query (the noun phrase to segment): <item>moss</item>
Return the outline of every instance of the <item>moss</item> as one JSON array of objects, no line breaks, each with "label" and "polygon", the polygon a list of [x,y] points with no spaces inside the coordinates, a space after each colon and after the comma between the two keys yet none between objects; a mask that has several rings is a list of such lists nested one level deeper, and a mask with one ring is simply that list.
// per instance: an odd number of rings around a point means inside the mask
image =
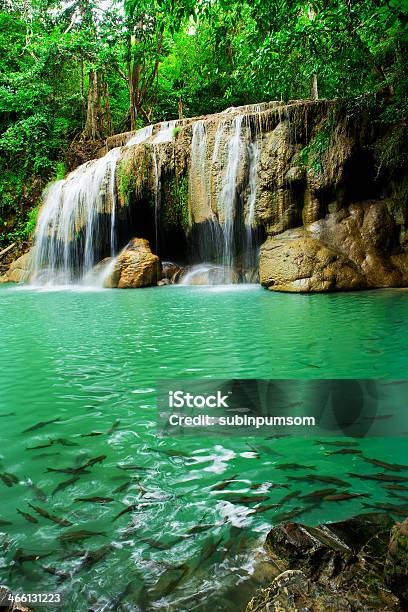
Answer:
[{"label": "moss", "polygon": [[170,229],[181,226],[186,233],[189,226],[188,186],[188,179],[186,175],[179,176],[181,177],[174,176],[167,178],[166,182],[165,205],[163,211],[163,224],[165,228]]},{"label": "moss", "polygon": [[322,173],[324,168],[324,157],[332,142],[333,132],[335,124],[335,113],[330,111],[324,121],[323,126],[319,129],[317,133],[304,148],[300,151],[299,156],[300,161],[308,170],[308,172],[318,174]]}]

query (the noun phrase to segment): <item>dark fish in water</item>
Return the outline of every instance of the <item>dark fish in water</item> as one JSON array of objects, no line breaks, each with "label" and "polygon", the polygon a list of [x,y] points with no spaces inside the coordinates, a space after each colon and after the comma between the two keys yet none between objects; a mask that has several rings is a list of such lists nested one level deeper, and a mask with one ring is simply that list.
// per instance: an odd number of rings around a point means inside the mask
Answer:
[{"label": "dark fish in water", "polygon": [[301,492],[300,490],[296,490],[296,491],[291,492],[286,495],[279,501],[279,505],[281,505],[294,498],[299,496]]},{"label": "dark fish in water", "polygon": [[58,536],[58,539],[62,542],[73,542],[82,540],[90,538],[96,536],[104,536],[105,534],[104,532],[100,532],[85,530],[80,530],[76,531],[67,532]]},{"label": "dark fish in water", "polygon": [[57,568],[50,566],[41,566],[44,572],[45,572],[51,575],[59,577],[61,580],[65,580],[69,578],[70,574],[67,573],[62,571]]},{"label": "dark fish in water", "polygon": [[311,493],[300,496],[299,499],[306,500],[310,500],[314,501],[316,499],[325,497],[335,493],[336,489],[334,488],[326,488],[328,489],[324,489],[311,492]]},{"label": "dark fish in water", "polygon": [[115,420],[114,422],[107,432],[108,435],[112,434],[119,426],[120,424],[120,420]]},{"label": "dark fish in water", "polygon": [[211,538],[206,541],[201,551],[197,566],[198,567],[205,561],[209,559],[214,555],[222,541],[224,537],[220,536],[220,537],[214,540]]},{"label": "dark fish in water", "polygon": [[57,524],[64,526],[70,526],[73,524],[69,520],[62,518],[56,516],[49,513],[45,510],[40,507],[32,505],[32,504],[28,502],[28,505],[37,513],[43,517]]},{"label": "dark fish in water", "polygon": [[24,430],[23,429],[23,433],[34,431],[44,427],[50,424],[52,424],[61,421],[61,417],[58,417],[58,418],[47,421],[42,421]]},{"label": "dark fish in water", "polygon": [[254,458],[259,459],[260,457],[260,455],[257,449],[247,442],[246,445],[248,446],[252,453],[254,453]]},{"label": "dark fish in water", "polygon": [[113,549],[111,544],[107,544],[93,551],[88,551],[85,555],[77,570],[77,572],[89,569],[91,567],[106,557]]},{"label": "dark fish in water", "polygon": [[285,464],[280,464],[273,466],[277,469],[292,470],[302,469],[309,470],[315,470],[317,466],[300,465],[302,464],[292,463],[289,463]]},{"label": "dark fish in water", "polygon": [[408,497],[406,496],[397,494],[391,491],[392,492],[388,492],[388,496],[393,497],[393,498],[408,502]]},{"label": "dark fish in water", "polygon": [[324,497],[324,501],[341,501],[353,499],[361,497],[369,497],[371,496],[367,493],[356,493],[342,492],[344,493],[335,494]]},{"label": "dark fish in water", "polygon": [[78,467],[70,468],[46,468],[46,472],[57,472],[71,474],[85,474],[90,473],[86,471],[88,467],[91,467],[96,464],[106,459],[106,455],[102,455],[91,459],[84,464]]},{"label": "dark fish in water", "polygon": [[51,440],[47,443],[38,445],[31,447],[26,447],[26,450],[35,450],[40,449],[47,448],[52,446],[54,442],[55,441]]},{"label": "dark fish in water", "polygon": [[297,481],[306,482],[321,482],[335,485],[345,487],[349,486],[349,483],[331,476],[327,476],[307,475],[308,476],[299,477],[289,476],[288,479]]},{"label": "dark fish in water", "polygon": [[120,609],[120,605],[125,598],[132,592],[133,585],[133,581],[132,581],[127,584],[125,588],[108,603],[105,608],[107,610],[115,610]]},{"label": "dark fish in water", "polygon": [[30,478],[28,478],[26,482],[28,486],[32,489],[36,498],[43,502],[47,502],[47,496],[45,492],[40,488],[36,485],[34,484]]},{"label": "dark fish in water", "polygon": [[380,510],[399,516],[407,517],[408,513],[408,505],[396,506],[392,504],[368,504],[362,503],[363,507],[373,509]]},{"label": "dark fish in water", "polygon": [[257,514],[262,513],[271,509],[273,509],[281,506],[281,504],[279,503],[271,503],[273,504],[264,505],[260,505],[253,509],[251,513],[252,514],[253,513]]},{"label": "dark fish in water", "polygon": [[56,452],[54,453],[42,453],[31,458],[33,460],[39,460],[46,459],[58,456],[60,456],[60,453]]},{"label": "dark fish in water", "polygon": [[184,536],[179,536],[181,537],[175,538],[169,542],[165,543],[160,542],[160,541],[150,538],[144,537],[139,537],[138,539],[142,542],[149,545],[152,548],[159,550],[167,550],[171,548],[175,545],[184,540]]},{"label": "dark fish in water", "polygon": [[0,478],[6,486],[11,487],[19,482],[17,477],[14,474],[6,472],[2,472],[4,473],[0,473]]},{"label": "dark fish in water", "polygon": [[360,454],[363,452],[359,449],[351,448],[343,448],[333,451],[324,453],[329,456],[334,455],[344,455],[348,454],[353,455]]},{"label": "dark fish in water", "polygon": [[0,517],[0,526],[9,526],[13,524],[12,522],[5,519],[1,519]]},{"label": "dark fish in water", "polygon": [[193,534],[200,533],[204,531],[206,531],[216,526],[213,524],[199,524],[194,526],[187,531],[188,534]]},{"label": "dark fish in water", "polygon": [[73,500],[76,502],[86,502],[104,504],[114,501],[114,499],[110,497],[99,497],[95,496],[97,497],[76,498]]},{"label": "dark fish in water", "polygon": [[388,490],[389,490],[408,491],[408,486],[406,485],[393,485],[387,484],[389,485],[384,485],[384,488]]},{"label": "dark fish in water", "polygon": [[385,474],[380,473],[372,475],[365,474],[363,475],[352,473],[348,473],[349,477],[357,478],[365,480],[370,480],[388,482],[404,482],[408,481],[408,476],[404,477],[395,475]]},{"label": "dark fish in water", "polygon": [[292,510],[291,511],[278,513],[273,516],[273,519],[274,523],[277,522],[284,522],[289,520],[300,515],[306,511],[306,508],[299,508],[299,507]]},{"label": "dark fish in water", "polygon": [[38,523],[38,520],[33,516],[28,513],[24,512],[17,508],[17,512],[22,516],[29,522],[34,523]]},{"label": "dark fish in water", "polygon": [[134,503],[136,504],[132,504],[121,510],[113,519],[113,521],[115,521],[122,516],[127,513],[132,512],[138,509],[140,505],[140,503]]},{"label": "dark fish in water", "polygon": [[5,417],[15,416],[17,414],[14,412],[11,412],[7,413],[2,413],[0,414],[0,418]]},{"label": "dark fish in water", "polygon": [[331,441],[323,440],[325,441],[317,440],[316,439],[315,444],[333,446],[339,446],[350,447],[355,446],[359,443],[356,442],[344,441]]},{"label": "dark fish in water", "polygon": [[156,583],[153,588],[153,596],[155,600],[160,600],[160,599],[169,595],[174,591],[189,571],[190,568],[185,563],[183,568],[172,568],[168,570],[161,575]]},{"label": "dark fish in water", "polygon": [[80,479],[79,475],[72,478],[62,482],[58,484],[52,492],[52,495],[54,495],[58,492],[65,490],[68,487],[72,485]]},{"label": "dark fish in water", "polygon": [[216,491],[221,491],[227,488],[229,484],[230,484],[235,481],[238,476],[239,475],[235,474],[228,479],[226,479],[222,481],[217,484],[211,486],[210,489]]},{"label": "dark fish in water", "polygon": [[32,562],[49,557],[52,553],[48,553],[41,555],[37,554],[25,555],[23,549],[19,548],[15,551],[15,553],[13,557],[13,561],[17,562],[17,563]]},{"label": "dark fish in water", "polygon": [[227,500],[234,504],[245,505],[262,502],[265,501],[269,499],[269,495],[265,495],[247,496],[244,495],[240,496],[233,496],[228,495]]},{"label": "dark fish in water", "polygon": [[160,453],[170,457],[184,457],[189,458],[189,454],[179,450],[169,449],[154,449],[150,448],[146,450],[148,450],[152,452]]},{"label": "dark fish in water", "polygon": [[92,437],[96,436],[103,435],[104,432],[99,432],[93,431],[87,434],[80,434],[81,437]]},{"label": "dark fish in water", "polygon": [[311,368],[320,369],[321,369],[321,366],[316,365],[311,363],[300,362],[301,364]]},{"label": "dark fish in water", "polygon": [[365,461],[371,464],[384,469],[386,470],[395,471],[401,471],[408,470],[408,466],[406,465],[397,464],[393,464],[370,458],[364,456],[360,457]]},{"label": "dark fish in water", "polygon": [[123,492],[124,491],[132,484],[132,480],[127,480],[129,481],[126,481],[113,490],[113,492],[114,494]]}]

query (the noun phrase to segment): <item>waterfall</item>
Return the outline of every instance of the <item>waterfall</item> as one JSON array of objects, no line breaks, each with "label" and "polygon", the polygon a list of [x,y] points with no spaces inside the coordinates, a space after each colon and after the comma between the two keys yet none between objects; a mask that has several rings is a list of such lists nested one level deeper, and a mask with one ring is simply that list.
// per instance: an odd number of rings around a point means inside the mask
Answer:
[{"label": "waterfall", "polygon": [[33,282],[44,284],[66,284],[84,276],[106,252],[106,245],[109,244],[111,257],[116,251],[115,229],[117,201],[115,181],[116,173],[116,164],[120,154],[120,148],[114,148],[102,158],[85,163],[69,174],[66,178],[51,185],[45,193],[44,203],[39,215],[35,233],[33,275]]},{"label": "waterfall", "polygon": [[149,125],[137,130],[137,132],[130,139],[126,144],[126,147],[128,147],[142,143],[152,136],[153,129],[153,125]]},{"label": "waterfall", "polygon": [[258,168],[260,151],[257,142],[255,141],[250,143],[248,147],[249,161],[249,171],[248,186],[249,190],[248,201],[248,210],[246,226],[251,229],[255,223],[256,190],[257,186]]},{"label": "waterfall", "polygon": [[223,226],[224,242],[223,261],[225,266],[232,267],[233,263],[234,245],[234,230],[235,212],[237,193],[237,183],[239,167],[243,152],[243,144],[241,134],[242,123],[244,116],[239,114],[233,121],[233,134],[228,143],[228,158],[226,171],[224,177],[222,192],[223,214]]},{"label": "waterfall", "polygon": [[157,144],[166,142],[170,142],[174,137],[174,130],[177,124],[177,120],[172,120],[170,121],[165,121],[160,124],[160,130],[153,140],[153,144]]},{"label": "waterfall", "polygon": [[157,147],[153,143],[153,156],[154,178],[154,195],[155,213],[154,217],[155,225],[155,253],[158,254],[159,244],[159,227],[160,215],[161,193],[161,171],[157,154]]}]

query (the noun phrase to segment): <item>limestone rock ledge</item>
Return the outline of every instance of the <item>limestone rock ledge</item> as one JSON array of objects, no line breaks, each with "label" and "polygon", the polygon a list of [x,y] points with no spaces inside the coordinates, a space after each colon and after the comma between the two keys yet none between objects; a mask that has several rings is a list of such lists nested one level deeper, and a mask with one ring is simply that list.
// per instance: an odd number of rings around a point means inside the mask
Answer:
[{"label": "limestone rock ledge", "polygon": [[408,538],[407,533],[408,519],[392,527],[393,521],[384,513],[369,513],[342,522],[311,527],[298,523],[283,523],[273,528],[268,534],[265,547],[278,573],[268,588],[260,589],[247,606],[246,612],[298,612],[306,610],[313,612],[335,611],[346,612],[377,610],[398,612],[406,609],[408,576],[407,552]]},{"label": "limestone rock ledge", "polygon": [[329,214],[324,218],[302,227],[288,230],[278,235],[271,235],[261,247],[260,260],[260,283],[271,290],[293,292],[326,292],[388,287],[403,287],[408,285],[408,252],[395,247],[395,237],[400,230],[397,218],[393,215],[392,202],[366,202],[351,205],[347,208]]},{"label": "limestone rock ledge", "polygon": [[138,238],[133,238],[117,258],[113,271],[105,281],[105,286],[111,288],[133,288],[146,287],[156,285],[162,276],[162,268],[159,258],[151,252],[149,243],[146,239]]},{"label": "limestone rock ledge", "polygon": [[18,283],[28,281],[31,273],[32,255],[31,251],[29,251],[17,259],[13,261],[8,269],[4,275],[0,276],[0,283],[10,283],[8,282]]}]

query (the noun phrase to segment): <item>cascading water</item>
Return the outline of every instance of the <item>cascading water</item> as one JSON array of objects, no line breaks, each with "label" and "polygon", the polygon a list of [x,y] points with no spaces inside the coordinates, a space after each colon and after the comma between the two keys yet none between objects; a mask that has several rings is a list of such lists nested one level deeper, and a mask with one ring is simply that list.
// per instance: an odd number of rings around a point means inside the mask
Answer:
[{"label": "cascading water", "polygon": [[157,144],[166,142],[170,142],[174,137],[174,131],[177,124],[177,120],[172,120],[170,121],[165,121],[160,124],[160,130],[153,140],[153,144]]},{"label": "cascading water", "polygon": [[240,161],[242,159],[244,147],[241,135],[241,131],[244,115],[238,115],[233,122],[233,133],[228,144],[228,158],[222,192],[223,216],[223,233],[224,239],[223,262],[226,267],[233,267],[233,249],[235,212],[237,196],[237,183]]},{"label": "cascading water", "polygon": [[126,144],[126,147],[128,147],[142,143],[152,136],[153,130],[153,125],[148,125],[138,130],[130,139]]},{"label": "cascading water", "polygon": [[69,174],[66,178],[55,183],[47,190],[36,228],[33,264],[32,282],[43,284],[68,284],[85,276],[102,256],[106,255],[106,243],[110,245],[109,252],[112,257],[116,250],[116,217],[117,201],[115,181],[117,161],[120,155],[120,148],[114,148],[102,158],[85,163]]}]

